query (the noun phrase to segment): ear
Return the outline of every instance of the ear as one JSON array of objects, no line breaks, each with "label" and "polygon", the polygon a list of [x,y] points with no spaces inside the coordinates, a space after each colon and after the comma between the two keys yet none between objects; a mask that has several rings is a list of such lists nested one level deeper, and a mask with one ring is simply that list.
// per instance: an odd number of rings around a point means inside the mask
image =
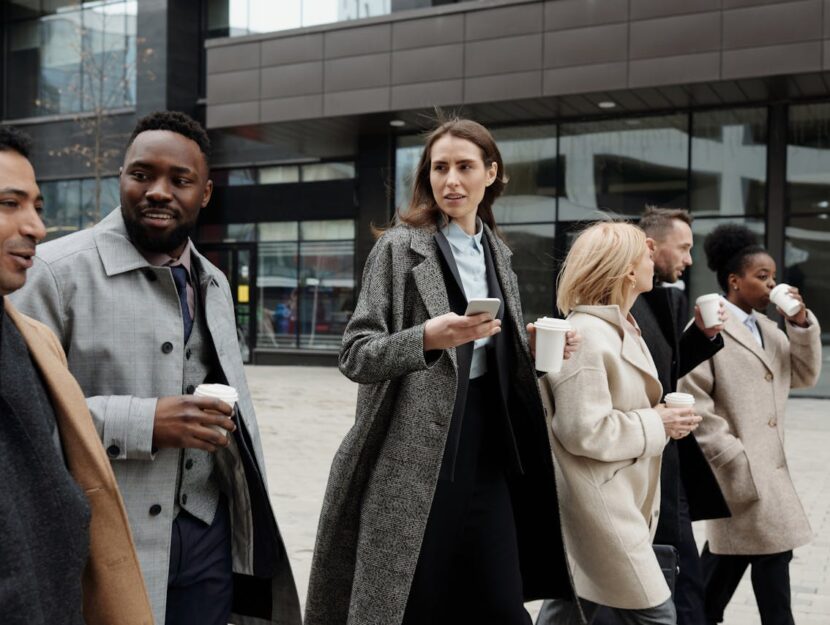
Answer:
[{"label": "ear", "polygon": [[656,243],[654,239],[649,237],[647,237],[645,241],[648,248],[652,253],[654,253],[656,249]]},{"label": "ear", "polygon": [[213,186],[213,180],[208,180],[205,187],[201,204],[201,208],[205,208],[209,202],[212,194]]},{"label": "ear", "polygon": [[487,171],[487,177],[486,186],[490,186],[496,179],[498,175],[498,163],[494,161],[490,166]]},{"label": "ear", "polygon": [[739,286],[739,276],[733,273],[728,276],[727,280],[729,288],[729,290],[737,290]]}]

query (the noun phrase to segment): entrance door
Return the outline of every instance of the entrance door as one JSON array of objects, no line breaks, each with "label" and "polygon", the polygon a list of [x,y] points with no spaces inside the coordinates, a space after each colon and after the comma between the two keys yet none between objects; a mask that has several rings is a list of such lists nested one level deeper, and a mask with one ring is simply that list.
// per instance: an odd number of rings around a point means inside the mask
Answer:
[{"label": "entrance door", "polygon": [[252,364],[256,337],[256,279],[257,257],[256,243],[221,243],[217,244],[200,244],[197,249],[225,274],[229,282],[235,308],[237,331],[243,362]]}]

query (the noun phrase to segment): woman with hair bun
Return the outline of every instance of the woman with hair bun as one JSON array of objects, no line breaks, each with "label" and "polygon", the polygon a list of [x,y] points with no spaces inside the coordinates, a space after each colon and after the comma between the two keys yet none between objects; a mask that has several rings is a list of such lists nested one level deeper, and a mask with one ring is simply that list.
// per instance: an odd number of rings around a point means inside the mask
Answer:
[{"label": "woman with hair bun", "polygon": [[707,542],[701,555],[705,586],[705,609],[709,623],[722,622],[725,609],[748,566],[752,566],[752,584],[763,625],[792,625],[789,567],[793,549],[809,542],[813,533],[789,473],[784,447],[785,408],[790,389],[813,386],[818,379],[821,363],[820,328],[814,315],[804,305],[797,288],[790,287],[789,295],[803,304],[785,320],[786,333],[762,313],[769,305],[771,292],[776,283],[776,263],[746,226],[728,224],[717,227],[703,242],[709,268],[716,272],[719,285],[723,290],[729,315],[723,333],[725,347],[682,379],[677,390],[695,395],[697,412],[704,418],[695,435],[717,477],[732,514],[731,518],[706,521]]}]

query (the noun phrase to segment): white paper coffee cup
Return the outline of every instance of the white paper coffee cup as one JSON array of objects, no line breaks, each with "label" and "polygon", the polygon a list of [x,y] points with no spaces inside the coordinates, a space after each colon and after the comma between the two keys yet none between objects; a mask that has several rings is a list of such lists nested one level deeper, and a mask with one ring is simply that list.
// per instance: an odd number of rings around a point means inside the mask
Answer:
[{"label": "white paper coffee cup", "polygon": [[705,327],[710,328],[721,324],[719,313],[721,296],[715,292],[697,297],[696,303],[700,310],[702,319]]},{"label": "white paper coffee cup", "polygon": [[770,299],[787,317],[791,317],[798,313],[803,304],[789,294],[790,285],[782,283],[772,289],[770,295]]},{"label": "white paper coffee cup", "polygon": [[[233,387],[221,384],[199,384],[196,388],[193,394],[197,397],[205,397],[218,399],[230,405],[236,411],[236,404],[239,398],[237,390]],[[208,426],[220,433],[227,436],[229,431],[219,426]],[[216,413],[225,416],[224,413]]]},{"label": "white paper coffee cup", "polygon": [[561,319],[543,317],[536,320],[534,324],[536,330],[535,347],[535,367],[538,371],[555,373],[560,371],[562,366],[567,332],[572,329],[569,322]]},{"label": "white paper coffee cup", "polygon": [[667,408],[689,408],[694,406],[695,402],[694,396],[690,394],[677,392],[673,392],[666,395],[664,400]]}]

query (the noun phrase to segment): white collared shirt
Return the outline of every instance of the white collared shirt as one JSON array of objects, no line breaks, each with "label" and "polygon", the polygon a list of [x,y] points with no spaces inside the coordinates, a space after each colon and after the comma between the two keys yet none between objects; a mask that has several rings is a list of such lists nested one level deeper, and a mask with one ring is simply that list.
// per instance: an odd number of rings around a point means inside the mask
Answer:
[{"label": "white collared shirt", "polygon": [[730,302],[725,298],[723,298],[724,303],[728,311],[732,315],[747,328],[755,339],[759,346],[763,348],[763,340],[759,329],[757,325],[757,318],[754,311],[747,313],[737,306]]}]

